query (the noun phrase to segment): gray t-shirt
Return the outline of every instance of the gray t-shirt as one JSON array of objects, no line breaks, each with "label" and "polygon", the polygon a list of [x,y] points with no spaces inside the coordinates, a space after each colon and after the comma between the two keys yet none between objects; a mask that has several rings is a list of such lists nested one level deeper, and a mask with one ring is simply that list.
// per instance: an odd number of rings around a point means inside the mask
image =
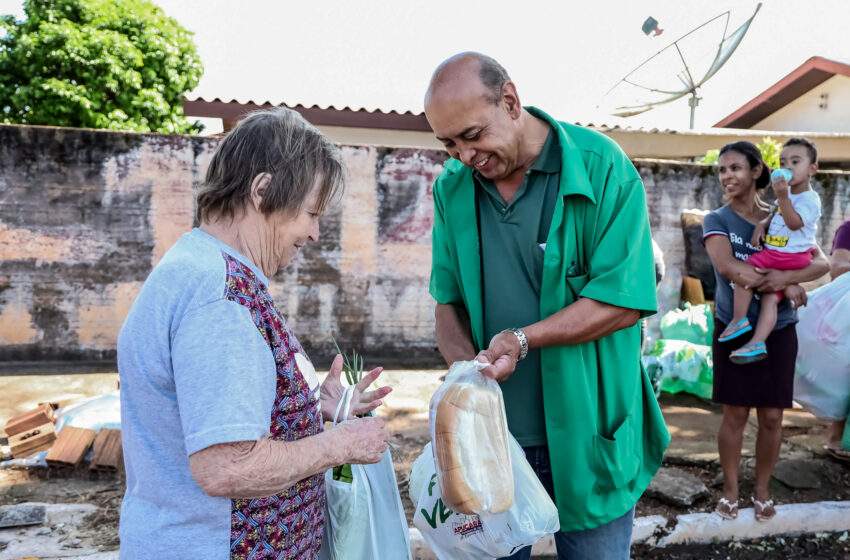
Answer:
[{"label": "gray t-shirt", "polygon": [[[731,244],[734,257],[739,260],[746,261],[753,254],[759,252],[760,248],[752,246],[750,242],[755,226],[742,218],[727,206],[723,206],[705,216],[703,223],[703,239],[713,235],[722,235],[727,237]],[[733,317],[734,297],[734,284],[728,279],[721,275],[715,266],[715,274],[717,283],[715,295],[715,316],[721,321],[727,325]],[[777,323],[774,330],[782,328],[797,321],[796,311],[787,298],[783,298],[778,307]],[[751,301],[747,315],[751,324],[755,325],[758,319],[760,308],[759,296],[757,292]]]},{"label": "gray t-shirt", "polygon": [[[267,286],[268,279],[247,258],[197,228],[181,237],[154,269],[141,290],[121,330],[118,342],[118,361],[121,384],[121,411],[127,487],[121,511],[121,558],[144,559],[188,558],[223,559],[231,557],[231,544],[240,547],[249,536],[241,538],[238,523],[258,499],[241,506],[240,501],[208,495],[194,480],[189,469],[189,455],[212,445],[274,436],[278,426],[271,424],[279,379],[274,352],[256,325],[258,306],[251,303],[266,297],[265,293],[249,292],[240,286]],[[282,336],[294,352],[302,350],[284,323]],[[288,356],[281,366],[291,378],[299,378]],[[323,493],[314,509],[303,508],[308,515],[320,515]],[[247,298],[245,305],[226,297],[228,293]],[[282,514],[272,520],[275,527],[287,523]],[[310,394],[308,401],[318,401],[318,394]],[[271,530],[263,530],[262,536],[267,538]],[[270,325],[264,332],[275,332]]]}]

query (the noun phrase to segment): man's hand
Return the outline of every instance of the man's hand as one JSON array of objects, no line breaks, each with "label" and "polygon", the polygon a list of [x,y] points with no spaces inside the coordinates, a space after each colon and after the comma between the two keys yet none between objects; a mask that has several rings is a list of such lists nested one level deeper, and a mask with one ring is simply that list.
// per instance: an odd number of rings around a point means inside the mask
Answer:
[{"label": "man's hand", "polygon": [[790,284],[782,291],[786,297],[794,303],[795,308],[803,307],[807,305],[807,293],[799,284]]},{"label": "man's hand", "polygon": [[508,379],[515,370],[521,349],[521,345],[517,336],[509,332],[500,332],[491,339],[489,347],[481,352],[476,356],[476,360],[480,362],[489,362],[491,365],[481,370],[481,374],[492,378],[498,382],[502,382]]},{"label": "man's hand", "polygon": [[[355,386],[349,418],[365,414],[375,409],[382,404],[381,400],[393,390],[387,386],[371,391],[365,390],[376,380],[384,369],[380,367],[374,369],[368,374],[363,376]],[[345,389],[341,382],[343,359],[342,355],[337,355],[325,380],[321,385],[320,394],[321,409],[325,420],[332,421],[339,401]]]}]

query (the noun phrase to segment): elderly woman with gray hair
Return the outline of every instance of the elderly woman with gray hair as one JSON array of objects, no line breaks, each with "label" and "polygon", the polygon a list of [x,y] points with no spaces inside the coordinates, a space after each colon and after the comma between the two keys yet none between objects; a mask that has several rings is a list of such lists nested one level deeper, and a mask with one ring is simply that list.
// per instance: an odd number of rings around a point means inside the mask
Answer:
[{"label": "elderly woman with gray hair", "polygon": [[294,112],[283,108],[248,115],[218,144],[197,200],[198,227],[182,236],[155,267],[143,286],[121,330],[118,343],[123,438],[127,483],[120,521],[121,559],[205,558],[317,558],[323,536],[324,471],[342,463],[377,463],[386,447],[387,433],[380,418],[354,418],[377,407],[391,388],[365,391],[381,372],[379,367],[365,376],[354,391],[352,417],[326,432],[322,422],[333,414],[344,390],[340,380],[342,360],[338,355],[321,387],[308,358],[268,291],[269,279],[292,259],[303,245],[319,238],[319,218],[328,203],[343,186],[344,166],[336,146]]}]

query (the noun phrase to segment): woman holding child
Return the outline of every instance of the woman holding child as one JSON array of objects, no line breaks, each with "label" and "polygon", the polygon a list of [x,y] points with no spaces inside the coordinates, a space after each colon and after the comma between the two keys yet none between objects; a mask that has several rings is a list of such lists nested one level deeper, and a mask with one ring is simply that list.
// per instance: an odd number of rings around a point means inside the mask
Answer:
[{"label": "woman holding child", "polygon": [[[755,489],[751,498],[756,519],[762,521],[771,519],[775,514],[774,502],[769,496],[768,483],[779,455],[783,409],[792,407],[793,379],[797,346],[795,305],[806,305],[805,291],[797,284],[816,279],[828,271],[828,262],[816,243],[810,250],[813,256],[811,262],[803,268],[784,270],[757,268],[745,262],[760,250],[761,225],[771,216],[770,207],[760,198],[760,192],[770,183],[770,172],[757,147],[750,142],[743,141],[725,145],[720,152],[718,174],[727,204],[706,216],[703,224],[705,245],[714,267],[717,279],[713,349],[714,363],[714,381],[713,400],[723,405],[723,416],[718,436],[719,456],[724,475],[723,496],[715,509],[718,514],[730,520],[738,516],[738,474],[744,430],[751,408],[756,407],[758,422],[756,449]],[[753,296],[746,307],[745,322],[735,317],[734,293],[739,287],[760,294],[770,294],[775,304],[775,315],[760,323],[760,298]],[[805,139],[802,152],[810,158],[809,165],[793,165],[791,179],[777,189],[788,188],[791,193],[807,189],[816,168],[816,156],[808,156],[810,143]],[[758,337],[767,328],[758,353],[758,360],[729,358],[741,346],[750,346],[753,330],[750,325],[756,325]],[[790,142],[783,150],[783,160],[791,159],[789,150],[801,147]]]}]

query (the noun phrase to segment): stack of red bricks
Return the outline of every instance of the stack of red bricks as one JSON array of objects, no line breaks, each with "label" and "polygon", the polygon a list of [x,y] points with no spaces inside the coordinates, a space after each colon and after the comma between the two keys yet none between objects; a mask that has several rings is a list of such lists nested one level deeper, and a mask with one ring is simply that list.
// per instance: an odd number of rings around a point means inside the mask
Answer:
[{"label": "stack of red bricks", "polygon": [[49,450],[45,459],[50,467],[76,467],[83,461],[89,449],[93,446],[93,454],[89,469],[97,471],[116,471],[122,467],[121,430],[103,428],[98,432],[88,429],[66,425],[57,433],[55,429],[55,413],[56,405],[51,403],[42,403],[36,408],[12,418],[4,425],[13,458],[23,458],[40,451]]}]

